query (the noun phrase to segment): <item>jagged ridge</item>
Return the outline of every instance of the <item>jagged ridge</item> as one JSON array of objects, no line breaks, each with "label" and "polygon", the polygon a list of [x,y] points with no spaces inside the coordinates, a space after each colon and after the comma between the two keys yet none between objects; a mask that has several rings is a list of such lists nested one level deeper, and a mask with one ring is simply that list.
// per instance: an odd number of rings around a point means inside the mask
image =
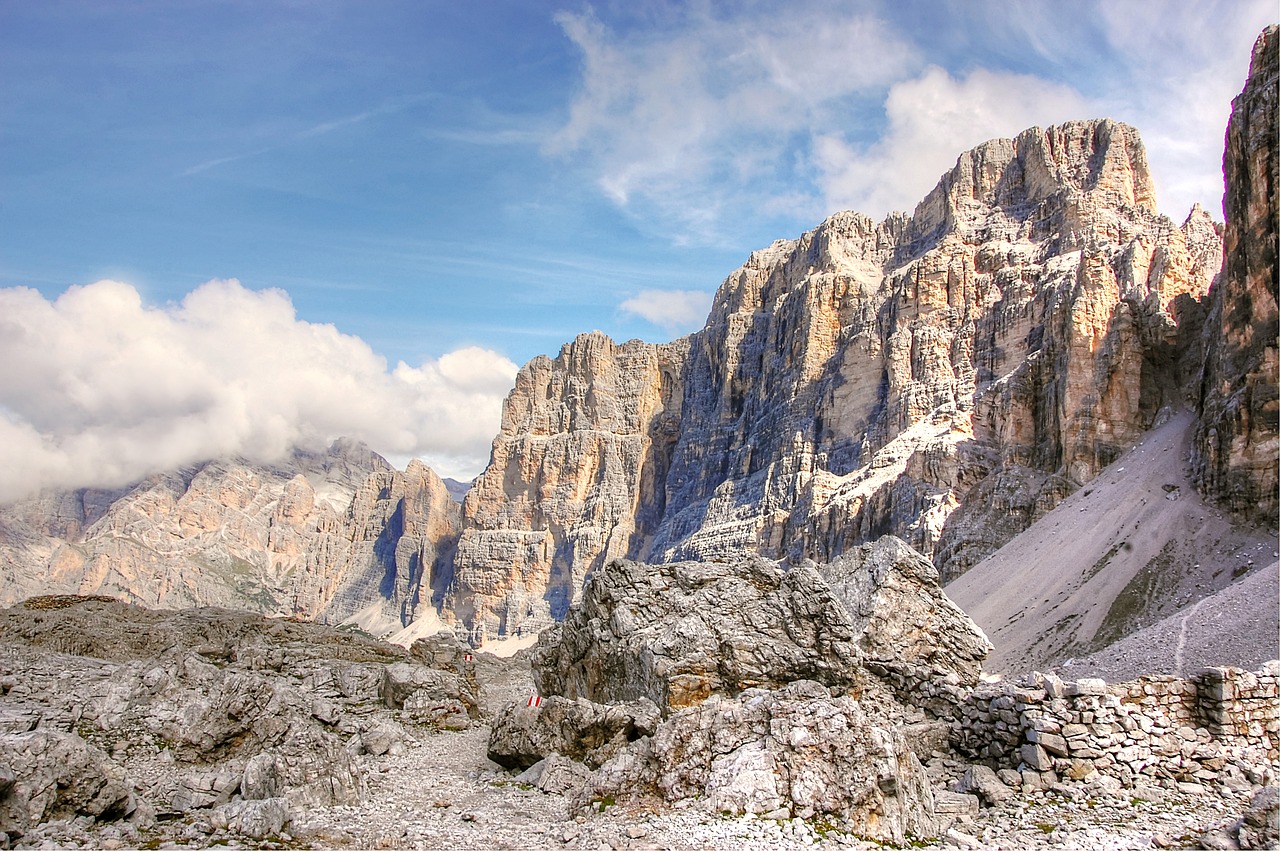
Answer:
[{"label": "jagged ridge", "polygon": [[1029,130],[1012,140],[995,140],[965,153],[910,217],[895,215],[878,224],[856,213],[837,213],[812,232],[756,253],[720,287],[704,330],[671,345],[616,344],[600,334],[582,335],[553,359],[537,358],[523,369],[507,402],[491,465],[467,498],[448,605],[479,638],[539,628],[561,615],[588,572],[615,556],[657,561],[722,557],[738,551],[825,560],[880,534],[895,533],[935,559],[946,576],[955,576],[1003,543],[1117,456],[1153,423],[1160,410],[1182,404],[1191,369],[1179,357],[1189,332],[1199,333],[1202,300],[1220,261],[1220,234],[1205,212],[1195,208],[1181,228],[1155,211],[1153,187],[1136,129],[1100,119]]}]

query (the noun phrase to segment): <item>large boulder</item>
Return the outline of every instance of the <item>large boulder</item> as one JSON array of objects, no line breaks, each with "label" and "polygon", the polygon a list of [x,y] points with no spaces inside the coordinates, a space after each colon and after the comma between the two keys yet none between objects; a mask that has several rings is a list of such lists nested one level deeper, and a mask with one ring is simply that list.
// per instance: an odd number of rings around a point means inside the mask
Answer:
[{"label": "large boulder", "polygon": [[0,831],[16,838],[37,825],[55,818],[88,817],[93,820],[108,820],[129,815],[137,806],[133,793],[133,783],[126,776],[125,771],[103,752],[73,733],[43,730],[0,736]]},{"label": "large boulder", "polygon": [[802,678],[853,692],[871,685],[861,665],[856,632],[845,608],[810,564],[784,571],[768,560],[749,555],[732,562],[686,562],[652,565],[618,559],[592,575],[578,604],[572,607],[560,627],[542,633],[531,659],[535,682],[541,694],[587,699],[599,703],[620,703],[648,698],[665,714],[700,703],[712,695],[734,696],[749,688],[775,688]]},{"label": "large boulder", "polygon": [[919,553],[897,537],[885,536],[873,543],[864,544],[816,569],[848,612],[857,635],[857,644],[866,667],[915,699],[941,684],[970,687],[978,683],[983,663],[993,647],[983,632],[943,591],[937,569]]},{"label": "large boulder", "polygon": [[654,732],[659,719],[657,707],[646,698],[623,705],[601,705],[580,698],[576,700],[551,695],[533,705],[516,703],[509,706],[495,719],[488,744],[488,758],[507,768],[528,768],[546,757],[556,754],[596,767],[609,758],[629,742]]},{"label": "large boulder", "polygon": [[796,681],[774,691],[750,688],[733,699],[714,696],[702,704],[678,711],[661,724],[652,738],[631,745],[597,770],[589,780],[582,801],[653,791],[669,801],[689,800],[713,813],[752,813],[775,818],[831,818],[851,833],[880,842],[903,843],[910,837],[933,836],[935,825],[932,796],[924,770],[899,733],[871,722],[859,701],[846,695],[832,697],[826,686],[810,681]]}]

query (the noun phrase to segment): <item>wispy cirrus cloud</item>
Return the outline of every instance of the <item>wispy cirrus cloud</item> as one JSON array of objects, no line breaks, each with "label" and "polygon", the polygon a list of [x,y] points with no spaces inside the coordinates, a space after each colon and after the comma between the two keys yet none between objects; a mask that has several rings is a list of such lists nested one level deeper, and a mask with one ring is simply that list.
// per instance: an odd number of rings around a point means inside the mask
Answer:
[{"label": "wispy cirrus cloud", "polygon": [[686,12],[668,29],[622,37],[589,13],[558,15],[558,22],[582,54],[582,85],[571,106],[568,120],[543,148],[550,155],[585,157],[595,171],[598,188],[619,205],[652,214],[673,224],[677,238],[711,238],[736,204],[757,202],[760,184],[772,187],[790,175],[795,164],[787,158],[795,137],[829,125],[849,106],[848,101],[882,90],[915,62],[912,45],[872,15],[834,15],[817,7],[798,7],[784,16],[728,13],[720,18],[708,10]]},{"label": "wispy cirrus cloud", "polygon": [[986,140],[1068,120],[1109,117],[1134,124],[1143,133],[1165,210],[1178,217],[1196,200],[1209,204],[1221,196],[1221,143],[1230,101],[1243,82],[1251,41],[1275,15],[1274,0],[1223,0],[1162,6],[1158,14],[1103,0],[1068,5],[1006,1],[938,4],[951,35],[909,27],[908,20],[877,17],[870,5],[853,7],[817,2],[788,3],[785,14],[768,2],[686,10],[665,23],[628,30],[612,28],[589,12],[559,15],[559,23],[582,57],[581,81],[564,124],[543,146],[548,155],[575,157],[588,165],[601,192],[624,210],[665,230],[677,242],[711,242],[737,221],[777,214],[814,221],[842,207],[877,215],[914,206],[964,150]]},{"label": "wispy cirrus cloud", "polygon": [[180,175],[184,177],[196,175],[229,163],[249,159],[274,151],[282,149],[301,141],[322,136],[344,128],[360,124],[377,117],[399,111],[419,99],[410,99],[399,101],[374,109],[318,123],[292,133],[277,142],[226,156],[209,159],[183,170]]}]

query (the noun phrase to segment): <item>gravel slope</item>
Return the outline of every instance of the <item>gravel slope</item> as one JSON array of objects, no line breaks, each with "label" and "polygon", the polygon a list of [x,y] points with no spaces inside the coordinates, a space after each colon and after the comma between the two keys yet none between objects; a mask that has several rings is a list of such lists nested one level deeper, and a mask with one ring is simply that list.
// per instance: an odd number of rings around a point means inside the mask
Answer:
[{"label": "gravel slope", "polygon": [[[985,667],[991,672],[1012,675],[1033,669],[1050,670],[1098,652],[1115,642],[1149,627],[1144,640],[1130,641],[1121,651],[1126,673],[1190,671],[1206,664],[1232,664],[1249,668],[1278,655],[1276,584],[1274,580],[1277,543],[1274,531],[1242,526],[1198,497],[1186,473],[1193,418],[1183,412],[1149,433],[1143,441],[999,551],[945,587],[947,592],[986,632],[996,648]],[[1259,580],[1246,591],[1212,598],[1255,573],[1270,573],[1271,581]],[[1183,639],[1181,658],[1177,651],[1184,617],[1193,630]]]}]

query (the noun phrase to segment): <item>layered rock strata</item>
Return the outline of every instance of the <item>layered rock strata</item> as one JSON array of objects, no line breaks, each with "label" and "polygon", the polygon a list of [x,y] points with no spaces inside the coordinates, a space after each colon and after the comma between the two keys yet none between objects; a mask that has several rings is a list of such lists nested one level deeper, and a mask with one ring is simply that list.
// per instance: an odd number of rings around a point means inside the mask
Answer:
[{"label": "layered rock strata", "polygon": [[599,334],[582,335],[553,359],[537,358],[523,369],[505,406],[491,464],[467,498],[449,603],[477,640],[535,630],[563,616],[587,572],[618,556],[650,562],[723,557],[746,551],[827,561],[867,540],[894,533],[931,557],[949,579],[990,553],[1129,447],[1164,409],[1180,405],[1196,362],[1182,357],[1202,318],[1199,304],[1220,264],[1221,242],[1215,223],[1197,207],[1180,227],[1157,213],[1143,146],[1134,128],[1101,119],[1032,130],[967,151],[910,217],[896,213],[878,224],[856,213],[837,213],[810,233],[757,252],[720,286],[705,329],[672,345],[616,344]]},{"label": "layered rock strata", "polygon": [[174,608],[213,605],[334,622],[369,608],[394,626],[411,622],[418,606],[432,603],[432,580],[442,593],[447,575],[432,575],[432,568],[451,553],[460,511],[441,479],[417,461],[401,474],[365,447],[341,441],[324,453],[299,452],[277,466],[235,461],[213,462],[152,478],[117,493],[87,490],[39,496],[0,508],[0,603],[10,603],[38,593],[104,594],[148,606]]},{"label": "layered rock strata", "polygon": [[1261,34],[1254,47],[1249,75],[1241,95],[1235,99],[1227,132],[1223,166],[1226,187],[1223,204],[1226,221],[1224,266],[1210,293],[1210,313],[1205,329],[1206,354],[1196,444],[1196,476],[1201,489],[1236,512],[1274,526],[1279,511],[1277,458],[1280,453],[1280,395],[1278,391],[1280,316],[1277,306],[1277,212],[1280,208],[1280,158],[1277,154],[1277,126],[1280,121],[1280,34],[1274,25]]}]

